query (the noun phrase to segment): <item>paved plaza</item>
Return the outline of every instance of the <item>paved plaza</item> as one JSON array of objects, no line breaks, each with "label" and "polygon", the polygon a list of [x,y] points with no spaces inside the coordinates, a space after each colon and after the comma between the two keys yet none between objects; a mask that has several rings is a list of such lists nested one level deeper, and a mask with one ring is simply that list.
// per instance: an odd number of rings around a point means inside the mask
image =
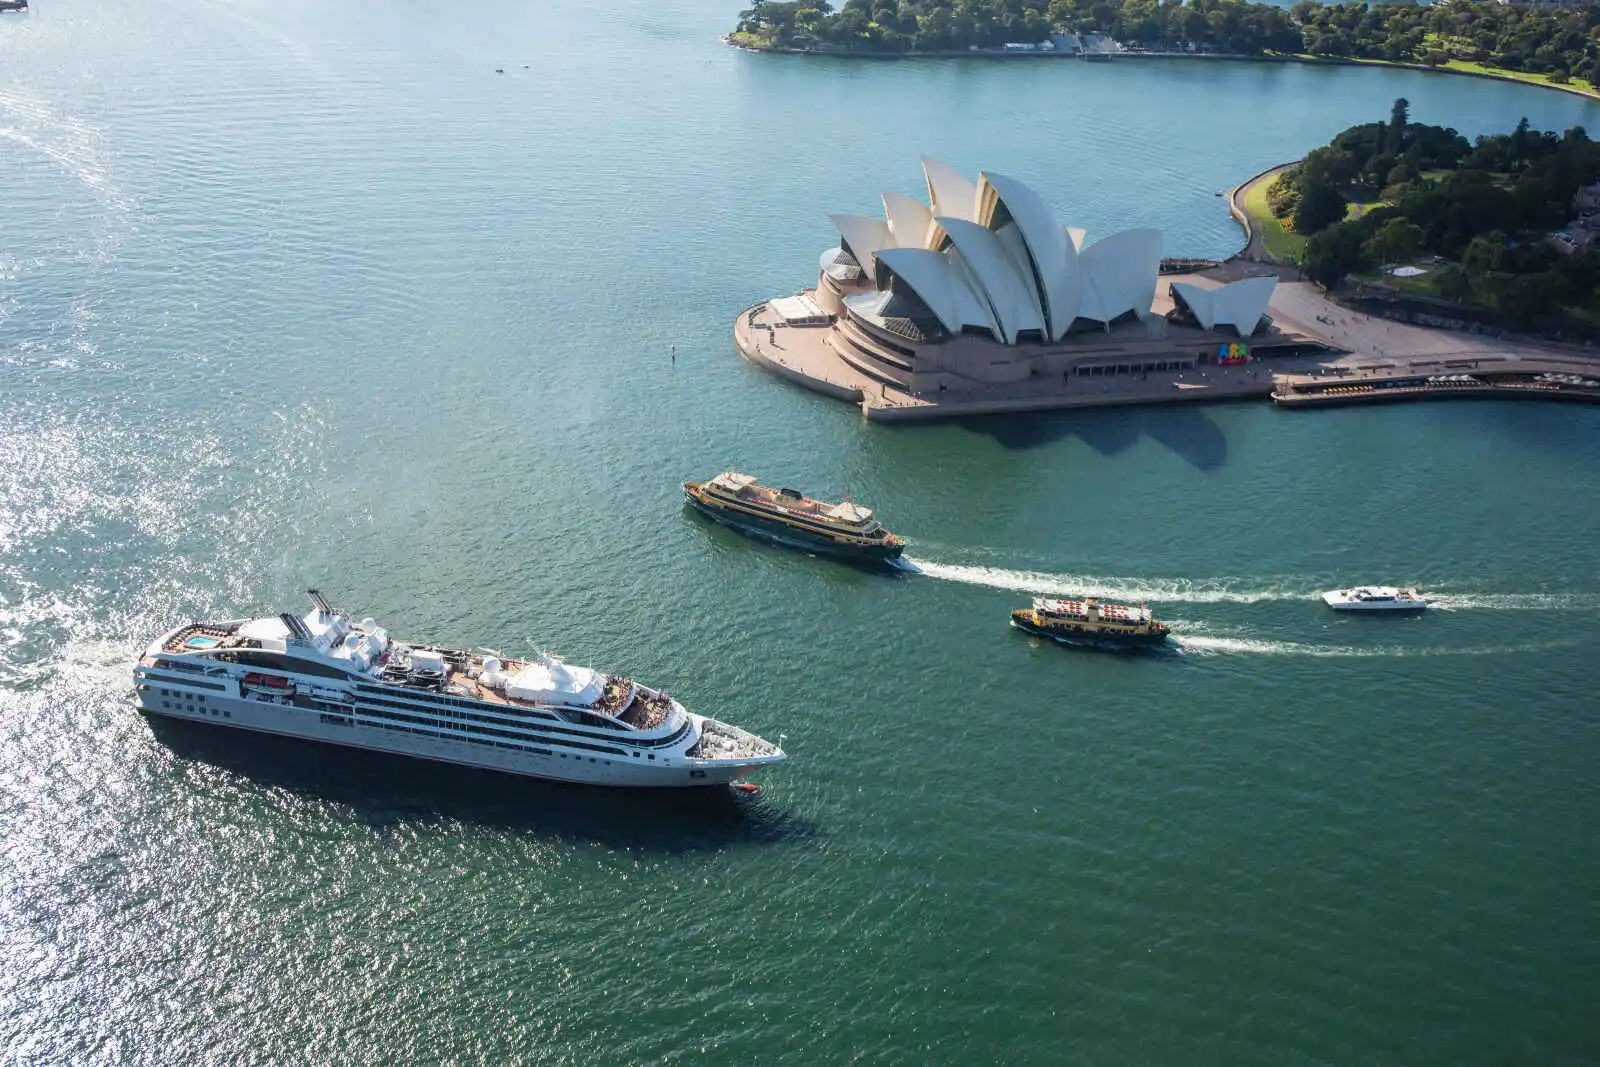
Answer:
[{"label": "paved plaza", "polygon": [[[1116,405],[1207,401],[1269,396],[1275,374],[1360,376],[1413,368],[1423,373],[1449,365],[1452,370],[1507,360],[1554,358],[1600,362],[1600,356],[1585,350],[1512,342],[1480,335],[1418,327],[1361,314],[1335,304],[1310,282],[1282,281],[1267,309],[1282,337],[1327,345],[1319,354],[1258,361],[1238,366],[1203,365],[1176,372],[1153,372],[1136,376],[1039,378],[971,393],[946,392],[931,396],[908,393],[858,370],[834,349],[833,331],[826,326],[789,326],[768,307],[740,315],[735,327],[735,340],[740,352],[757,364],[804,387],[859,404],[868,420],[894,421]],[[1170,307],[1170,282],[1186,276],[1163,277],[1155,307],[1157,314]],[[1237,261],[1228,266],[1240,276],[1273,269]],[[1095,355],[1116,354],[1118,342],[1095,342]],[[1130,349],[1149,348],[1148,340],[1122,342]]]}]

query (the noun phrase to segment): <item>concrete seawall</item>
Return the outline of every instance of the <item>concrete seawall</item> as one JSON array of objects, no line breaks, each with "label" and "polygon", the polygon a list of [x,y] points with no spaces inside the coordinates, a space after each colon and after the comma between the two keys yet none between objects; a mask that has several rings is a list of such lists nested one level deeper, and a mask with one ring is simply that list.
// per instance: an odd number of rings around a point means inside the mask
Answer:
[{"label": "concrete seawall", "polygon": [[1246,242],[1235,258],[1271,263],[1278,262],[1267,250],[1261,228],[1249,211],[1243,206],[1243,199],[1250,188],[1259,182],[1271,180],[1278,174],[1297,164],[1297,160],[1267,168],[1229,190],[1227,196],[1230,214],[1245,232]]},{"label": "concrete seawall", "polygon": [[[1289,340],[1300,339],[1317,350],[1279,356],[1265,355],[1246,365],[1203,364],[1127,375],[1048,377],[992,385],[979,389],[915,391],[846,357],[837,346],[832,323],[788,323],[764,301],[743,310],[734,322],[735,349],[753,364],[796,386],[853,404],[868,421],[892,423],[1126,405],[1197,403],[1265,399],[1295,380],[1344,390],[1389,376],[1446,374],[1469,371],[1512,373],[1543,360],[1563,361],[1570,368],[1600,367],[1593,353],[1410,325],[1373,317],[1332,303],[1317,287],[1303,282],[1281,282],[1268,307],[1278,332]],[[1498,393],[1527,395],[1533,389],[1500,389]],[[1196,343],[1172,341],[1175,349]]]}]

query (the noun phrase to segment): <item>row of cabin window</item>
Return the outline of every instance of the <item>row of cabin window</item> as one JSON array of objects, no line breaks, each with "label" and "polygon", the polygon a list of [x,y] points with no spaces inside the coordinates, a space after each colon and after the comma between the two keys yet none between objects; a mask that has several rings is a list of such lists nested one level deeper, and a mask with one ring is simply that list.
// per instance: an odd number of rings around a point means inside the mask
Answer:
[{"label": "row of cabin window", "polygon": [[[426,698],[429,703],[442,703],[462,710],[458,717],[486,723],[506,724],[507,719],[481,716],[465,710],[483,708],[486,702],[430,694]],[[417,704],[400,702],[369,694],[375,692],[393,692],[392,688],[360,683],[361,700],[365,703],[406,710],[422,710]],[[507,711],[518,715],[541,720],[534,728],[567,736],[591,736],[544,723],[558,721],[548,712],[508,706]],[[687,722],[667,738],[630,740],[631,744],[650,747],[661,747],[676,743],[689,728]],[[622,731],[623,727],[610,718],[593,713],[579,713],[587,720],[594,720],[592,724],[614,731]]]},{"label": "row of cabin window", "polygon": [[158,690],[161,695],[178,698],[172,701],[162,700],[160,705],[166,709],[197,714],[209,714],[213,716],[231,718],[231,711],[205,707],[206,699],[203,695],[197,696],[180,691],[162,688]]},{"label": "row of cabin window", "polygon": [[[384,708],[381,713],[386,717],[436,729],[449,724],[438,719],[406,714]],[[488,727],[474,725],[466,736],[470,738],[474,734],[487,734],[492,736],[524,741],[541,739],[536,735],[495,729]],[[563,738],[560,743],[566,745],[617,756],[626,756],[625,752],[614,748],[583,744]],[[362,721],[372,721],[375,726],[383,723],[372,720]]]},{"label": "row of cabin window", "polygon": [[[591,763],[604,762],[609,765],[611,760],[600,760],[594,757],[570,756],[565,753],[557,753],[547,749],[505,742],[441,734],[427,730],[370,720],[364,720],[363,724],[397,732],[405,732],[442,740],[468,740],[480,744],[512,750],[562,758],[569,758],[579,761],[586,759]],[[325,720],[334,717],[322,716]]]},{"label": "row of cabin window", "polygon": [[[497,725],[521,725],[510,720],[512,716],[498,717],[466,711],[465,707],[482,707],[482,703],[468,704],[446,698],[443,702],[451,705],[451,710],[439,713],[448,718]],[[408,711],[426,711],[416,704],[399,702],[366,695],[366,690],[364,686],[361,698],[363,703]],[[529,728],[562,735],[566,737],[590,737],[594,735],[566,729],[541,718],[539,722],[527,724]],[[621,731],[622,727],[614,722],[597,715],[585,714],[583,718],[596,720],[591,725],[597,725],[612,731]],[[640,744],[657,744],[661,742],[644,741]]]}]

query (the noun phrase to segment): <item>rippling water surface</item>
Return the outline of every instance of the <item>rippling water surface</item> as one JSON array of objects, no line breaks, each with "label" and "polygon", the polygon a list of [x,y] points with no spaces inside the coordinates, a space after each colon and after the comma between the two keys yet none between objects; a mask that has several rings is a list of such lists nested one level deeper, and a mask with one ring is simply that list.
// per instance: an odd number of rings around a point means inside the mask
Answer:
[{"label": "rippling water surface", "polygon": [[[715,43],[739,6],[708,0],[586,5],[44,0],[0,26],[0,948],[0,1062],[26,1064],[508,1062],[1587,1063],[1599,1057],[1595,656],[1600,649],[1600,412],[1494,404],[1287,415],[1259,405],[1101,412],[900,429],[865,426],[849,407],[787,389],[732,356],[729,323],[745,303],[807,284],[832,211],[872,211],[884,187],[917,193],[918,154],[1016,174],[1096,233],[1144,221],[1165,228],[1169,254],[1227,254],[1240,239],[1214,193],[1408,97],[1415,117],[1465,131],[1600,124],[1600,107],[1550,92],[1403,72],[1258,66],[813,61],[742,54]],[[756,798],[622,795],[526,783],[147,722],[131,711],[128,671],[138,646],[181,617],[293,606],[309,584],[406,634],[559,652],[661,682],[690,705],[779,736],[795,756]],[[884,577],[758,546],[679,513],[677,482],[731,467],[871,504],[912,539],[915,567]],[[1146,599],[1183,630],[1174,654],[1138,660],[1070,653],[1007,631],[1007,610],[1045,591]],[[1409,620],[1336,618],[1314,594],[1353,580],[1416,581],[1445,609]]]}]

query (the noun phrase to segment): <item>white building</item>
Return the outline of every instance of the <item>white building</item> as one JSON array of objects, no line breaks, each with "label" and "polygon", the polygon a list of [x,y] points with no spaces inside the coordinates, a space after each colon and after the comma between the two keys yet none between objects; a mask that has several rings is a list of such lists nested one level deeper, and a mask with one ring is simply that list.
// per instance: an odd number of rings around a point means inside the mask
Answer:
[{"label": "white building", "polygon": [[883,195],[883,216],[832,215],[841,243],[822,252],[816,288],[803,308],[771,305],[782,324],[799,327],[827,320],[826,350],[882,386],[917,394],[948,390],[970,394],[1034,379],[1180,372],[1212,357],[1219,341],[1265,340],[1263,315],[1277,279],[1259,277],[1212,288],[1190,282],[1162,286],[1162,235],[1154,229],[1131,229],[1089,241],[1083,229],[1064,225],[1047,203],[1021,181],[988,171],[974,181],[936,160],[922,160],[928,202],[893,192]]}]

